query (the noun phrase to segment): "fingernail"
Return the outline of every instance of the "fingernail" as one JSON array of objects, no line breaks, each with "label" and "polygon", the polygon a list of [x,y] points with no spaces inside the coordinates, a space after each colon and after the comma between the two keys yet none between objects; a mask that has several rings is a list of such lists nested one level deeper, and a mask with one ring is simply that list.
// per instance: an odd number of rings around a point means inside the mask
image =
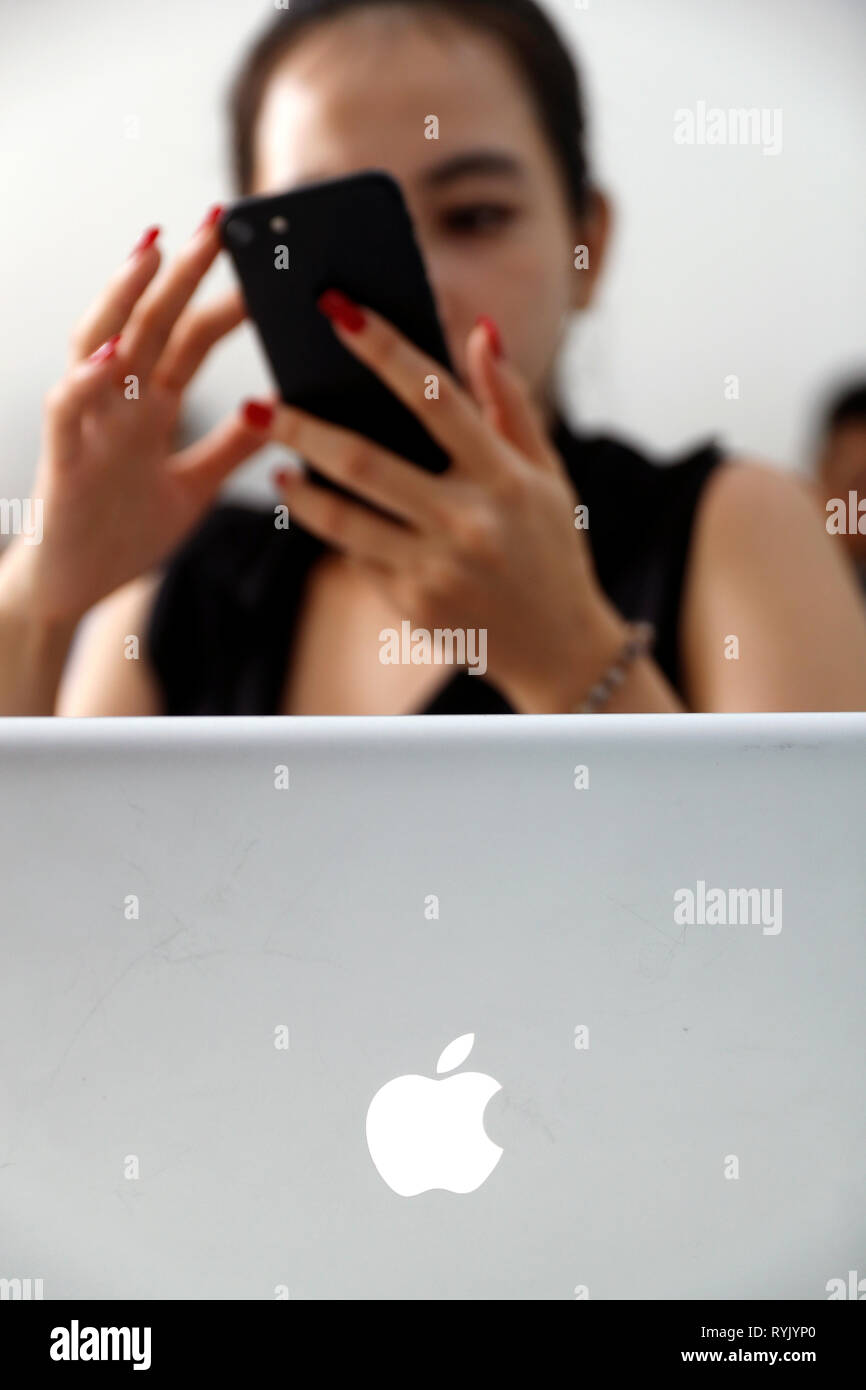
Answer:
[{"label": "fingernail", "polygon": [[321,295],[317,302],[318,307],[331,321],[336,323],[353,333],[362,330],[366,323],[366,317],[358,305],[340,291],[332,289]]},{"label": "fingernail", "polygon": [[242,410],[244,420],[250,427],[263,430],[269,428],[274,418],[274,407],[267,403],[250,400],[244,403]]},{"label": "fingernail", "polygon": [[289,485],[294,475],[295,471],[287,468],[277,468],[272,472],[271,477],[272,484],[279,490],[284,491]]},{"label": "fingernail", "polygon": [[98,348],[95,352],[91,354],[89,360],[94,363],[99,363],[104,361],[113,356],[115,352],[117,344],[120,340],[121,335],[117,334],[110,338]]},{"label": "fingernail", "polygon": [[220,218],[223,210],[223,205],[219,204],[215,204],[208,211],[196,230],[198,232],[212,228]]},{"label": "fingernail", "polygon": [[495,357],[501,360],[504,356],[504,352],[500,330],[494,320],[488,316],[483,315],[478,318],[475,326],[483,325],[487,332],[491,348]]},{"label": "fingernail", "polygon": [[147,249],[154,244],[160,233],[161,227],[154,225],[145,230],[133,247],[130,253],[130,259]]}]

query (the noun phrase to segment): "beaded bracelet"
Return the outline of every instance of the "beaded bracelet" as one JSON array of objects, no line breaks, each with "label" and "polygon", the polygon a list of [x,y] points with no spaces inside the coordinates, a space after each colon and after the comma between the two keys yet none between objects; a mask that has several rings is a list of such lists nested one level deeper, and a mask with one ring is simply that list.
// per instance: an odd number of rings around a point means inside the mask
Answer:
[{"label": "beaded bracelet", "polygon": [[578,714],[587,714],[596,713],[606,705],[617,688],[621,686],[634,662],[651,650],[657,634],[654,625],[645,621],[632,625],[630,637],[614,662],[599,682],[593,686],[582,703],[570,712]]}]

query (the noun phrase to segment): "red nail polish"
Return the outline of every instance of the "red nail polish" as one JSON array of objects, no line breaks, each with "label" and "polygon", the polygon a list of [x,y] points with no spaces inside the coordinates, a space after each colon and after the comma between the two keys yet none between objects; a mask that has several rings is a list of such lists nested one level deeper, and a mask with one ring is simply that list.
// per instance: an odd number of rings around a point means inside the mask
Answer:
[{"label": "red nail polish", "polygon": [[130,259],[147,249],[154,244],[160,233],[161,228],[157,224],[146,229],[133,247],[130,253]]},{"label": "red nail polish", "polygon": [[245,402],[242,408],[243,417],[247,425],[253,428],[263,430],[269,428],[273,420],[274,414],[274,408],[269,404],[252,400]]},{"label": "red nail polish", "polygon": [[501,335],[498,326],[493,319],[485,315],[481,315],[478,319],[475,326],[483,324],[487,332],[493,354],[498,359],[504,358],[504,352]]},{"label": "red nail polish", "polygon": [[273,471],[271,475],[271,479],[274,486],[283,492],[290,490],[300,479],[302,475],[302,470],[295,467],[280,467]]},{"label": "red nail polish", "polygon": [[99,363],[103,362],[114,355],[117,344],[120,340],[121,335],[117,334],[110,338],[98,348],[95,352],[91,354],[89,360],[93,363]]},{"label": "red nail polish", "polygon": [[212,228],[220,218],[224,207],[220,204],[215,204],[208,211],[196,230],[198,232]]},{"label": "red nail polish", "polygon": [[353,333],[362,330],[366,323],[366,317],[358,305],[340,291],[332,289],[321,295],[317,302],[318,307],[331,321],[336,323]]}]

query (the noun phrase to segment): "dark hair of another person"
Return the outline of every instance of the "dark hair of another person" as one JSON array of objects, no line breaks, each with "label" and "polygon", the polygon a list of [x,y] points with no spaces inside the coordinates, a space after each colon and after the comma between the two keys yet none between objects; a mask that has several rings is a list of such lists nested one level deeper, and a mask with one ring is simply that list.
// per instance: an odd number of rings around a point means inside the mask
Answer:
[{"label": "dark hair of another person", "polygon": [[853,422],[866,423],[866,380],[860,380],[847,386],[841,391],[836,393],[824,411],[824,433],[828,434],[844,424]]},{"label": "dark hair of another person", "polygon": [[533,0],[291,0],[291,10],[280,11],[250,49],[232,85],[229,102],[233,172],[237,187],[243,195],[250,191],[253,169],[254,133],[262,101],[271,74],[297,40],[314,26],[360,9],[395,5],[417,14],[420,21],[443,13],[505,42],[536,105],[541,124],[560,167],[572,208],[579,215],[586,211],[590,190],[583,97],[575,62],[549,19]]}]

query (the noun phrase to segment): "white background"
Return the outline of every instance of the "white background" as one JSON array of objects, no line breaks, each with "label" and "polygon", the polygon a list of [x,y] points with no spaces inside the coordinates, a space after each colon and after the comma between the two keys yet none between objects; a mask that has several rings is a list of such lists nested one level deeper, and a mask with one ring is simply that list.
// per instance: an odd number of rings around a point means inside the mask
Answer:
[{"label": "white background", "polygon": [[[618,209],[617,235],[599,305],[576,329],[562,365],[567,398],[582,419],[667,453],[713,433],[735,448],[794,467],[808,462],[808,431],[816,404],[839,377],[865,363],[863,326],[866,287],[864,173],[866,6],[859,0],[591,0],[586,9],[562,0],[548,0],[548,8],[574,38],[590,100],[594,162]],[[257,0],[149,0],[145,6],[116,0],[0,0],[0,186],[3,190],[3,253],[0,259],[0,496],[27,495],[37,452],[41,396],[62,370],[68,333],[77,316],[147,224],[161,222],[168,251],[177,248],[212,202],[230,199],[223,94],[241,51],[272,10]],[[674,111],[703,101],[710,106],[782,108],[783,148],[775,158],[754,147],[681,147],[673,141]],[[189,428],[203,429],[268,380],[246,327],[209,364],[190,396]],[[229,486],[253,494],[264,485],[265,459],[258,460]],[[740,378],[740,400],[724,398],[724,378],[732,372]],[[140,119],[140,139],[125,135],[129,115]]]}]

